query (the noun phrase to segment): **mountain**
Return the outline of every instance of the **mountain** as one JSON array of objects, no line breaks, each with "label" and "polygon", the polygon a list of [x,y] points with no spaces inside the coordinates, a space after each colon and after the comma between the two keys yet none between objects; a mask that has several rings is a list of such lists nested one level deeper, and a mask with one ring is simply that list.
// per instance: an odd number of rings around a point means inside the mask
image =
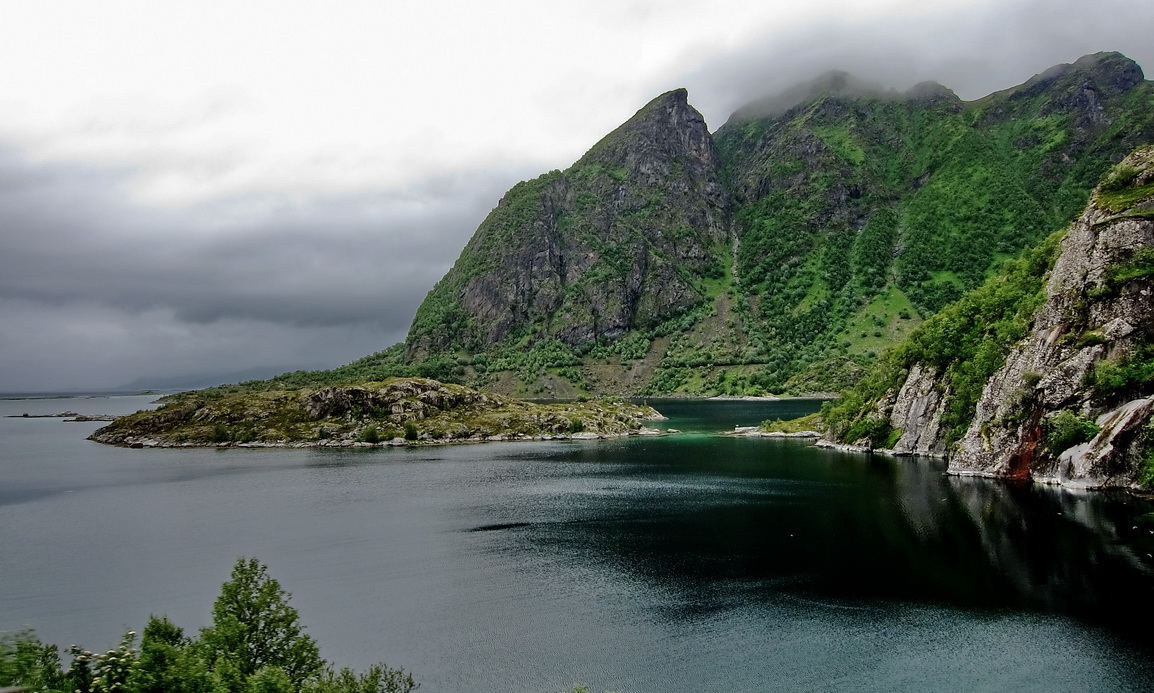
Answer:
[{"label": "mountain", "polygon": [[573,347],[615,341],[627,335],[647,332],[701,304],[726,274],[731,241],[728,197],[719,179],[720,161],[702,116],[687,103],[685,90],[675,90],[657,97],[564,172],[555,171],[511,188],[481,225],[450,272],[432,290],[416,314],[407,341],[406,357],[413,362],[441,352],[472,354],[491,352],[496,345],[516,349],[543,344],[565,351]]},{"label": "mountain", "polygon": [[414,318],[401,363],[415,369],[435,362],[457,380],[517,394],[569,396],[583,392],[630,394],[754,394],[837,390],[861,375],[862,368],[921,322],[988,278],[999,264],[1066,225],[1083,205],[1098,177],[1137,145],[1154,141],[1154,86],[1135,63],[1118,53],[1099,53],[1046,71],[1015,87],[966,103],[941,84],[923,83],[901,94],[836,72],[741,108],[712,135],[682,89],[660,95],[564,171],[554,171],[511,188],[477,230],[455,264],[429,294]]},{"label": "mountain", "polygon": [[887,448],[899,453],[947,455],[950,473],[1038,480],[1082,487],[1154,485],[1154,147],[1143,147],[1126,158],[1104,177],[1088,206],[1068,230],[1051,237],[917,329],[839,402],[824,412],[830,437],[861,446]]}]

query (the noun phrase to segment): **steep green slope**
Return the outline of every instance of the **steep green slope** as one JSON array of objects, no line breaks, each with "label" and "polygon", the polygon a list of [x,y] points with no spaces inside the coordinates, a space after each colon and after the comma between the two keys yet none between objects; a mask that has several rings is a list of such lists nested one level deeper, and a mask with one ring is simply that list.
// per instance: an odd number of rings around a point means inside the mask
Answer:
[{"label": "steep green slope", "polygon": [[897,441],[888,418],[875,415],[878,401],[896,392],[915,365],[934,369],[950,395],[943,417],[947,445],[961,437],[972,420],[974,407],[988,379],[1003,365],[1012,346],[1026,335],[1031,320],[1044,299],[1045,280],[1056,259],[1063,232],[1057,232],[1018,259],[1006,261],[999,271],[982,285],[921,324],[906,340],[885,353],[861,380],[843,394],[837,402],[826,406],[822,413],[825,424],[837,439],[857,442],[865,438],[875,447],[890,447]]},{"label": "steep green slope", "polygon": [[922,324],[909,339],[885,355],[865,378],[822,412],[830,437],[848,443],[887,448],[903,453],[947,455],[950,473],[1038,480],[1080,487],[1117,486],[1154,487],[1154,304],[1149,300],[1154,290],[1154,145],[1137,149],[1106,175],[1084,211],[1066,231],[1055,234],[1002,269],[998,274]]},{"label": "steep green slope", "polygon": [[925,83],[904,94],[864,89],[842,74],[830,74],[814,83],[809,94],[796,105],[754,105],[738,112],[716,135],[726,181],[734,192],[738,236],[737,277],[757,360],[766,363],[763,380],[772,390],[817,360],[867,354],[915,324],[900,317],[929,316],[984,280],[1000,260],[1016,254],[1067,223],[1084,203],[1096,178],[1137,144],[1154,140],[1154,89],[1135,64],[1117,53],[1105,53],[1054,68],[1020,86],[967,104],[939,85]]}]

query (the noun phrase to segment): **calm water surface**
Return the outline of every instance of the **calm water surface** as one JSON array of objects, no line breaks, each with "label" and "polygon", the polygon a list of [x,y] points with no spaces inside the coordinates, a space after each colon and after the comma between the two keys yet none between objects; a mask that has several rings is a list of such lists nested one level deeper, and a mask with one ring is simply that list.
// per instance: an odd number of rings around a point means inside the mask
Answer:
[{"label": "calm water surface", "polygon": [[[659,438],[348,451],[280,450],[124,450],[83,440],[98,424],[44,419],[0,418],[0,631],[33,625],[44,640],[93,648],[112,646],[126,629],[140,630],[151,613],[165,614],[190,631],[208,624],[213,599],[238,555],[258,556],[287,590],[327,659],[359,669],[379,660],[414,671],[424,691],[561,691],[578,682],[625,691],[882,691],[909,690],[1129,691],[1154,689],[1154,506],[1124,495],[1081,493],[943,476],[941,462],[851,455],[818,450],[797,441],[718,438],[713,432],[814,411],[816,402],[653,402],[683,434]],[[0,401],[0,415],[55,412],[122,413],[145,406],[149,398]]]}]

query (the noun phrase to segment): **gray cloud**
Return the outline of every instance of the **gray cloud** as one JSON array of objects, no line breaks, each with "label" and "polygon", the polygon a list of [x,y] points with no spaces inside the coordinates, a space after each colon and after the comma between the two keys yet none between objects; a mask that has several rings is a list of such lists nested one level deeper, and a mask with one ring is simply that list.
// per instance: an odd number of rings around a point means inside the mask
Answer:
[{"label": "gray cloud", "polygon": [[[124,166],[37,164],[0,145],[0,391],[111,387],[145,375],[225,374],[260,366],[333,367],[402,340],[419,301],[450,266],[482,218],[512,184],[543,172],[527,164],[453,172],[411,182],[405,188],[333,195],[280,193],[240,196],[184,208],[156,208],[134,203],[125,192],[143,172]],[[1104,0],[1092,6],[1070,0],[1029,0],[864,22],[830,20],[785,31],[767,25],[748,42],[701,59],[702,46],[688,48],[685,59],[665,72],[669,80],[638,88],[637,107],[665,89],[686,85],[691,99],[716,130],[739,106],[835,68],[900,90],[927,79],[939,81],[969,100],[1019,83],[1051,66],[1099,50],[1120,50],[1148,68],[1154,65],[1154,44],[1148,39],[1149,9],[1138,0]],[[191,178],[223,176],[235,163],[225,147],[219,157],[167,163],[168,169]],[[544,96],[561,88],[557,83],[534,86]],[[587,109],[597,109],[596,92],[581,98]],[[606,90],[627,88],[615,81]]]},{"label": "gray cloud", "polygon": [[[459,173],[418,182],[403,191],[325,197],[294,201],[272,196],[230,199],[179,211],[154,209],[129,204],[121,190],[129,171],[81,166],[29,164],[10,150],[0,152],[0,302],[6,326],[0,368],[0,391],[66,387],[84,381],[86,387],[110,387],[142,373],[189,372],[275,363],[333,367],[401,340],[420,300],[452,263],[476,226],[506,188],[523,176],[503,170]],[[59,364],[80,359],[102,365],[67,377]],[[179,348],[158,338],[177,333],[193,335]],[[145,358],[146,346],[156,347],[162,358]]]},{"label": "gray cloud", "polygon": [[704,61],[684,65],[677,80],[671,80],[670,85],[688,87],[691,99],[714,129],[721,126],[736,109],[754,99],[782,91],[834,68],[900,90],[922,81],[935,80],[954,90],[963,99],[971,100],[1020,83],[1054,65],[1072,62],[1085,54],[1109,50],[1123,52],[1148,70],[1154,68],[1154,44],[1149,40],[1150,8],[1140,0],[1106,0],[1091,4],[1073,0],[1029,0],[1025,2],[990,3],[971,8],[852,23],[835,18],[784,32],[772,26],[763,27],[759,38]]}]

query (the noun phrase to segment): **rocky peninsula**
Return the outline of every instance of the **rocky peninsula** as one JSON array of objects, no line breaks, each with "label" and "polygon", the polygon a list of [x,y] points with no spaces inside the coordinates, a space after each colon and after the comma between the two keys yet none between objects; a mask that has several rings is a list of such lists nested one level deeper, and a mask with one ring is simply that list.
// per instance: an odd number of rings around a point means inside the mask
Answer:
[{"label": "rocky peninsula", "polygon": [[665,418],[653,408],[624,401],[606,400],[548,404],[534,403],[423,378],[392,378],[384,381],[327,387],[228,393],[217,390],[202,390],[169,397],[159,408],[124,416],[93,433],[88,439],[107,444],[131,447],[353,447],[463,443],[525,439],[585,439],[662,433],[644,426],[644,422]]}]

